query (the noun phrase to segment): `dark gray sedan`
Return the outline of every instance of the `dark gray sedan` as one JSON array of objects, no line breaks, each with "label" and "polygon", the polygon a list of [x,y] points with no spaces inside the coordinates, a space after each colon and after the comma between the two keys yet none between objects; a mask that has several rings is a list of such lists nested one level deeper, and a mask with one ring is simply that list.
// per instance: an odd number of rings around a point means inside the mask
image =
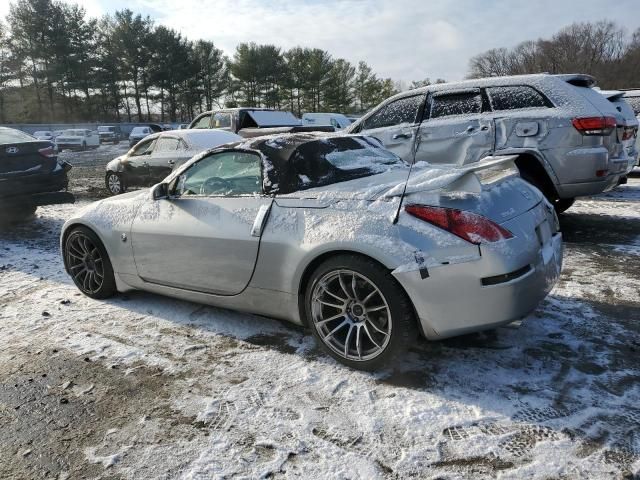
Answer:
[{"label": "dark gray sedan", "polygon": [[177,130],[153,134],[139,142],[125,154],[108,163],[106,170],[105,185],[110,194],[115,195],[125,192],[128,187],[139,186],[146,187],[162,181],[176,167],[193,157],[196,153],[231,142],[236,142],[242,138],[231,132],[216,130]]}]

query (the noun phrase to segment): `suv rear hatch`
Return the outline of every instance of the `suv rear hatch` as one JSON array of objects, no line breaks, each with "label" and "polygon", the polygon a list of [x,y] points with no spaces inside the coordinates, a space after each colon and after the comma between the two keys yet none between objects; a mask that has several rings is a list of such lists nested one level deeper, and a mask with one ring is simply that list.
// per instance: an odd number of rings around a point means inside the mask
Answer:
[{"label": "suv rear hatch", "polygon": [[[595,139],[602,138],[602,144],[608,151],[611,164],[609,173],[618,173],[624,170],[626,165],[626,152],[623,145],[621,132],[624,128],[620,114],[609,100],[594,88],[598,85],[594,78],[588,75],[574,74],[555,75],[572,94],[576,94],[586,101],[585,105],[576,104],[567,98],[567,102],[576,112],[576,118],[574,118],[574,127],[585,136],[584,145],[591,145]],[[602,125],[597,125],[600,118]],[[608,123],[612,119],[613,124]],[[593,125],[597,128],[589,128]],[[586,141],[589,137],[591,142]]]}]

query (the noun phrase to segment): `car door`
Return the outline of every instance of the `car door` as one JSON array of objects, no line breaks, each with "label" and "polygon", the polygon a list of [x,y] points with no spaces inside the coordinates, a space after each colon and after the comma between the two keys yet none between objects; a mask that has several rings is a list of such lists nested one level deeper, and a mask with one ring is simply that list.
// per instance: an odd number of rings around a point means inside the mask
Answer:
[{"label": "car door", "polygon": [[495,129],[493,120],[489,114],[484,113],[487,108],[480,89],[464,89],[466,90],[435,92],[430,95],[424,113],[422,122],[417,133],[415,160],[436,164],[464,165],[478,161],[493,152],[495,143]]},{"label": "car door", "polygon": [[423,108],[426,94],[418,94],[393,101],[385,105],[364,120],[358,132],[377,138],[388,149],[410,164],[413,160],[414,144],[419,124],[419,115]]},{"label": "car door", "polygon": [[154,184],[160,182],[170,174],[177,159],[178,151],[180,140],[176,137],[164,134],[158,138],[152,153],[149,158],[149,167],[148,171],[150,184]]},{"label": "car door", "polygon": [[151,201],[140,208],[132,225],[132,245],[138,275],[147,282],[189,290],[222,295],[240,294],[250,282],[257,259],[262,230],[272,203],[272,198],[262,193],[262,160],[257,154],[239,151],[225,151],[212,154],[189,166],[170,186],[170,194],[167,198]]},{"label": "car door", "polygon": [[498,86],[486,88],[487,96],[493,112],[496,131],[496,143],[495,148],[496,152],[514,148],[525,148],[530,147],[543,149],[550,130],[560,126],[566,121],[562,119],[552,118],[548,113],[553,104],[541,93],[532,87],[525,85],[511,85],[509,86]]},{"label": "car door", "polygon": [[138,143],[128,152],[126,161],[124,167],[126,177],[125,180],[128,185],[133,186],[148,185],[149,181],[149,160],[155,146],[156,138],[142,140]]}]

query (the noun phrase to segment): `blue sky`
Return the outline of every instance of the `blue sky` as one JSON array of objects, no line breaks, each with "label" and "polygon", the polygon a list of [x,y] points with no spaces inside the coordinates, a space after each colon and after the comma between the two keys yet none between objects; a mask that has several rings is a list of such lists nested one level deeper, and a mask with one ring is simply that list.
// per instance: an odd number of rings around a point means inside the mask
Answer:
[{"label": "blue sky", "polygon": [[[271,43],[287,48],[298,45],[323,48],[337,58],[344,58],[355,63],[362,58],[381,76],[407,81],[426,77],[459,80],[466,74],[469,60],[473,55],[494,47],[513,46],[524,40],[548,37],[564,26],[576,21],[614,20],[631,32],[640,27],[637,0],[619,0],[615,3],[589,0],[484,0],[272,0],[78,0],[63,0],[83,5],[92,16],[127,8],[152,16],[158,23],[173,27],[191,39],[203,38],[211,40],[228,54],[232,54],[237,44],[243,42]],[[8,11],[8,0],[0,0],[0,15]]]}]

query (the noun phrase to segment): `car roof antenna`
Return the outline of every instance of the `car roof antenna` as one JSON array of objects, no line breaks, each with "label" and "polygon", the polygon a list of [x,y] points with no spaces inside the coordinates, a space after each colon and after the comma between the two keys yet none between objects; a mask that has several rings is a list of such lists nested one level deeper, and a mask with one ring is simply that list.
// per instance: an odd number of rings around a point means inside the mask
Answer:
[{"label": "car roof antenna", "polygon": [[[397,224],[405,195],[407,190],[408,182],[410,178],[415,161],[416,151],[418,147],[418,143],[417,138],[415,142],[414,140],[414,145],[412,149],[412,157],[408,174],[407,178],[404,185],[402,193],[400,197],[399,205],[393,220],[392,224]],[[418,133],[416,130],[416,136]]]}]

